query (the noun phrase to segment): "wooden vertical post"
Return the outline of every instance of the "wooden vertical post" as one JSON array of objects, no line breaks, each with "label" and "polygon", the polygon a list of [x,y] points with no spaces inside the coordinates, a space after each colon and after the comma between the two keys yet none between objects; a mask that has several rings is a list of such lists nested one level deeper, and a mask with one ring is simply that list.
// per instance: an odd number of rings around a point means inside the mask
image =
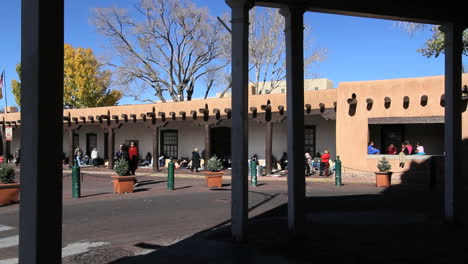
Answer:
[{"label": "wooden vertical post", "polygon": [[108,169],[112,170],[114,166],[114,161],[115,147],[114,149],[115,141],[115,132],[113,127],[108,127],[108,151],[109,155],[108,160]]},{"label": "wooden vertical post", "polygon": [[159,137],[159,127],[158,127],[154,125],[153,127],[153,131],[152,135],[153,139],[153,147],[152,151],[153,161],[152,169],[153,167],[153,172],[158,172],[159,170],[159,159],[158,161],[159,155],[158,148],[159,140],[158,135]]},{"label": "wooden vertical post", "polygon": [[272,172],[272,147],[273,127],[273,123],[270,121],[269,120],[266,124],[266,141],[265,156],[266,164],[265,162],[266,171],[266,175],[270,175]]},{"label": "wooden vertical post", "polygon": [[210,159],[212,155],[211,150],[211,126],[207,124],[206,123],[204,127],[205,129],[205,150],[204,163],[204,167],[206,171],[208,169],[207,164],[208,160]]},{"label": "wooden vertical post", "polygon": [[69,167],[72,167],[74,163],[74,151],[75,147],[73,143],[74,128],[73,130],[70,126],[68,129],[68,135],[69,139],[68,143],[69,151],[68,155],[69,157]]}]

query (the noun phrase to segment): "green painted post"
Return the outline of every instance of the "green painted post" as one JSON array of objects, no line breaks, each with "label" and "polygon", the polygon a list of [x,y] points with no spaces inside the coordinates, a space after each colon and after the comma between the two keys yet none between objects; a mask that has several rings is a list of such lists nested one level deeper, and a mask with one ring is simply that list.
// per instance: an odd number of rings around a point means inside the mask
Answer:
[{"label": "green painted post", "polygon": [[75,165],[72,168],[72,197],[75,198],[80,198],[81,194],[80,177],[80,167]]},{"label": "green painted post", "polygon": [[257,187],[257,166],[255,161],[250,161],[251,180],[251,186]]},{"label": "green painted post", "polygon": [[337,156],[337,158],[335,162],[335,185],[337,186],[341,186],[344,184],[342,184],[341,167],[341,159],[340,161],[339,156]]},{"label": "green painted post", "polygon": [[171,158],[171,160],[168,164],[168,175],[167,186],[168,190],[174,190],[174,170],[175,166],[173,161]]}]

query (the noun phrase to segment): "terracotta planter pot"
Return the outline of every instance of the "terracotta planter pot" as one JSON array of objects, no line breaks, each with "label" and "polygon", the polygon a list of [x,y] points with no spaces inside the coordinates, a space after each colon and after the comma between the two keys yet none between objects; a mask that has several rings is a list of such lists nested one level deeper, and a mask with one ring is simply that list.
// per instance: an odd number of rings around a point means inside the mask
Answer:
[{"label": "terracotta planter pot", "polygon": [[375,172],[376,178],[376,186],[379,187],[389,187],[391,184],[391,180],[392,172]]},{"label": "terracotta planter pot", "polygon": [[11,183],[9,184],[0,184],[0,206],[8,205],[9,204],[14,203],[18,203],[19,201],[19,197],[20,185],[17,183]]},{"label": "terracotta planter pot", "polygon": [[134,185],[135,176],[112,176],[113,179],[114,193],[132,193],[134,189],[133,185]]},{"label": "terracotta planter pot", "polygon": [[205,171],[205,177],[207,186],[211,188],[212,187],[222,187],[222,175],[225,173],[221,171],[219,172],[211,172],[207,171],[206,173]]}]

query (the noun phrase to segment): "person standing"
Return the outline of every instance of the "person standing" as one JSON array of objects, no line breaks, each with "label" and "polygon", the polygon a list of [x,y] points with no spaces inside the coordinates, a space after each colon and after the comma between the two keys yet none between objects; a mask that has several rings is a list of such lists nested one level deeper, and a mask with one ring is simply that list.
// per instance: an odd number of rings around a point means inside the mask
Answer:
[{"label": "person standing", "polygon": [[193,172],[194,168],[196,173],[197,172],[200,167],[200,154],[198,152],[199,149],[197,148],[196,147],[192,153],[192,162],[191,171]]},{"label": "person standing", "polygon": [[98,157],[99,157],[97,148],[93,148],[92,152],[91,153],[91,158],[93,163],[93,167],[97,167],[98,165]]},{"label": "person standing", "polygon": [[14,154],[15,164],[17,167],[20,163],[20,148],[18,148],[20,147],[16,148],[16,150]]},{"label": "person standing", "polygon": [[400,168],[404,168],[406,155],[405,154],[406,148],[404,144],[402,144],[401,149],[399,155],[399,166]]},{"label": "person standing", "polygon": [[74,155],[78,166],[81,166],[81,161],[83,153],[79,146],[77,146],[74,152]]},{"label": "person standing", "polygon": [[[324,153],[321,157],[321,167],[320,176],[328,177],[329,163],[330,155],[328,150],[326,149],[325,148]],[[324,174],[323,172],[324,170]]]},{"label": "person standing", "polygon": [[305,155],[305,164],[306,176],[310,175],[311,173],[312,157],[309,152],[306,152]]},{"label": "person standing", "polygon": [[135,175],[135,172],[138,166],[138,149],[134,142],[130,142],[130,146],[128,151],[129,159],[129,167],[131,175]]}]

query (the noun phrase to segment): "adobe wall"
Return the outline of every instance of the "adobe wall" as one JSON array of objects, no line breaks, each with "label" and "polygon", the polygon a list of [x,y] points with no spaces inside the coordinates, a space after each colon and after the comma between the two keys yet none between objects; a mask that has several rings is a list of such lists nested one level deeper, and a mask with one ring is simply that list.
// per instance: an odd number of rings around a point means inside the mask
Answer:
[{"label": "adobe wall", "polygon": [[[430,77],[386,80],[355,82],[348,82],[340,83],[337,94],[338,110],[337,108],[336,137],[337,153],[341,158],[345,173],[353,175],[362,174],[370,175],[376,170],[377,158],[367,154],[367,144],[370,139],[368,130],[369,118],[427,117],[444,117],[444,108],[440,104],[441,95],[444,94],[444,76],[435,76]],[[398,168],[398,158],[391,156],[390,163],[397,179],[403,174],[407,175],[409,169],[417,168],[424,170],[429,168],[421,168],[421,164],[428,164],[425,160],[429,156],[421,157],[407,156],[407,160],[404,168]],[[462,115],[462,138],[468,141],[468,114],[466,110]],[[355,110],[351,109],[347,101],[355,93],[357,101]],[[406,110],[403,106],[403,96],[407,96],[411,99]],[[384,100],[387,96],[391,98],[390,108],[385,108]],[[423,95],[428,95],[427,105],[423,106],[420,102]],[[366,100],[368,98],[373,98],[372,108],[368,110]],[[463,74],[463,84],[468,84],[468,74]]]}]

